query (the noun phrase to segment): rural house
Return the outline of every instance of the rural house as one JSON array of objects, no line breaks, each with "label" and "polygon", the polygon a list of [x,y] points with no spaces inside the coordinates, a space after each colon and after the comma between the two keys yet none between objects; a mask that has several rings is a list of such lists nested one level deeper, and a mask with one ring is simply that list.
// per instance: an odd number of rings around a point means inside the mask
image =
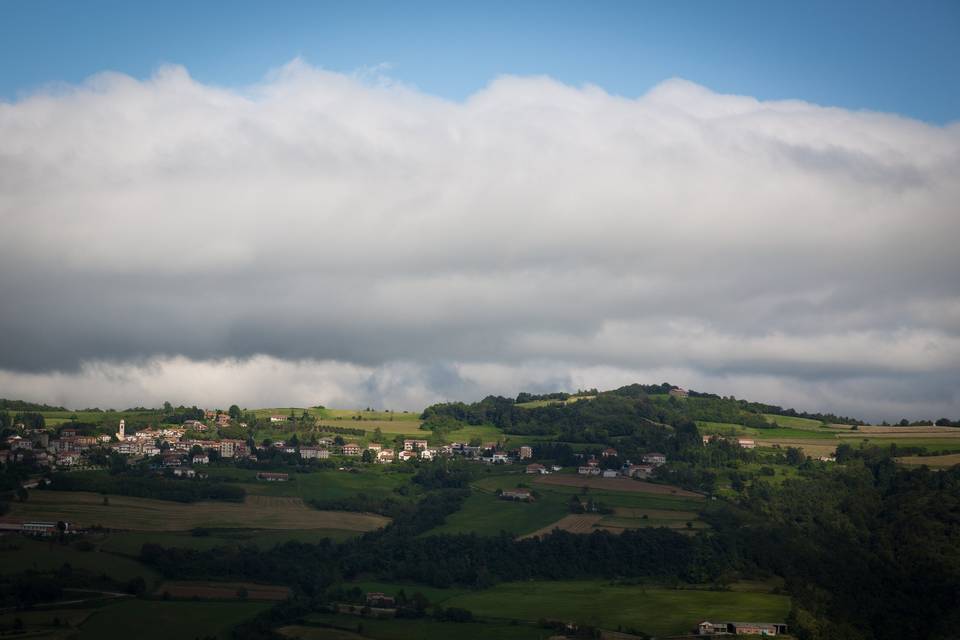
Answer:
[{"label": "rural house", "polygon": [[358,444],[354,443],[348,443],[342,446],[342,451],[343,455],[356,456],[361,455],[361,448]]},{"label": "rural house", "polygon": [[414,450],[415,447],[418,450],[422,450],[428,447],[428,440],[422,440],[412,439],[408,440],[404,439],[404,450],[409,451]]},{"label": "rural house", "polygon": [[543,464],[534,463],[526,466],[525,474],[543,474],[547,473],[547,471]]},{"label": "rural house", "polygon": [[289,476],[287,473],[265,472],[258,472],[256,476],[257,479],[272,482],[281,481],[285,481],[289,480]]},{"label": "rural house", "polygon": [[527,459],[532,458],[532,446],[524,445],[519,448],[519,457],[522,461],[522,459]]},{"label": "rural house", "polygon": [[532,501],[533,497],[531,491],[528,489],[513,489],[511,490],[503,490],[500,495],[500,499],[518,501]]},{"label": "rural house", "polygon": [[665,464],[667,460],[666,455],[662,453],[656,452],[652,452],[644,455],[642,459],[643,463],[652,465],[657,466]]}]

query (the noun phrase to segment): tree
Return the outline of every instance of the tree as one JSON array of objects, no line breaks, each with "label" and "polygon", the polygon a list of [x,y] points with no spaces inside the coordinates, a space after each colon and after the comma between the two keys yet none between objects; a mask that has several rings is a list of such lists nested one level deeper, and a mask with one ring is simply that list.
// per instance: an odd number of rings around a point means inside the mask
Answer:
[{"label": "tree", "polygon": [[383,441],[383,435],[382,431],[380,427],[376,427],[373,433],[372,440],[373,442],[382,443]]},{"label": "tree", "polygon": [[373,463],[373,450],[367,449],[363,451],[361,458],[364,463]]},{"label": "tree", "polygon": [[173,407],[171,403],[168,401],[164,401],[163,405],[163,409],[164,413],[170,413],[173,411]]},{"label": "tree", "polygon": [[235,420],[239,420],[241,416],[241,411],[237,404],[233,404],[228,408],[228,413],[231,419]]},{"label": "tree", "polygon": [[242,600],[246,600],[248,597],[248,589],[242,585],[241,587],[237,589],[236,596],[237,594],[238,599]]},{"label": "tree", "polygon": [[20,485],[16,490],[16,496],[19,502],[26,502],[29,496],[27,489]]}]

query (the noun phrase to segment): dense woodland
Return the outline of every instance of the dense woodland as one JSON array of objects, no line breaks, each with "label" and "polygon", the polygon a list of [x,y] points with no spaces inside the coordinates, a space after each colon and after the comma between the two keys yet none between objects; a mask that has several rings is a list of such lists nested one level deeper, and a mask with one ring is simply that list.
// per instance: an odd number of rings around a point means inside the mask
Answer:
[{"label": "dense woodland", "polygon": [[529,402],[533,399],[559,401],[541,406],[519,406],[518,400],[497,396],[489,396],[478,402],[468,404],[460,402],[443,403],[430,406],[421,414],[427,428],[441,427],[446,430],[454,430],[458,424],[492,424],[509,434],[543,436],[554,436],[566,442],[602,443],[621,436],[637,436],[637,428],[646,424],[651,426],[674,425],[697,420],[741,425],[758,428],[775,428],[776,424],[766,419],[763,414],[803,417],[834,423],[863,424],[860,420],[828,414],[808,414],[775,406],[690,391],[690,397],[682,401],[667,395],[671,385],[665,383],[661,385],[629,385],[612,391],[599,393],[590,399],[565,398],[522,394],[517,399]]}]

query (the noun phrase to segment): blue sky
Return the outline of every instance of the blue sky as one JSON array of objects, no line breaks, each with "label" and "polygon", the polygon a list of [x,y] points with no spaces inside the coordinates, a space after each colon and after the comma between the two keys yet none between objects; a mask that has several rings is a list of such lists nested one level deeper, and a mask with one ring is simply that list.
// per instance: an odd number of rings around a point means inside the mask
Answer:
[{"label": "blue sky", "polygon": [[164,62],[183,65],[202,82],[231,86],[249,84],[298,55],[318,66],[342,72],[389,63],[391,76],[433,94],[460,100],[481,88],[499,74],[545,74],[574,85],[592,82],[617,95],[638,96],[663,79],[679,76],[720,92],[750,95],[763,99],[796,98],[826,105],[893,112],[939,124],[960,118],[960,1],[793,2],[496,2],[460,3],[438,2],[150,2],[7,0],[0,2],[0,98],[11,101],[48,83],[74,83],[105,69],[145,78]]}]

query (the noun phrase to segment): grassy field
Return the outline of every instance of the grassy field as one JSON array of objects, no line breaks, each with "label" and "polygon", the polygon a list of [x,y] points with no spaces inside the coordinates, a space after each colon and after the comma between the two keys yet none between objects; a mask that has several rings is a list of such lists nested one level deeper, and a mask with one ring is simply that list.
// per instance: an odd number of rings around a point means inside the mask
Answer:
[{"label": "grassy field", "polygon": [[591,395],[589,396],[576,396],[570,397],[565,400],[538,400],[522,403],[517,403],[515,406],[519,408],[525,408],[529,409],[558,404],[571,404],[581,400],[585,401],[594,399],[596,396]]},{"label": "grassy field", "polygon": [[[427,618],[412,620],[398,619],[388,620],[362,619],[356,616],[327,614],[312,614],[306,619],[307,623],[332,625],[353,630],[326,629],[318,626],[297,625],[282,628],[281,633],[287,637],[305,640],[358,640],[362,638],[370,638],[376,640],[448,640],[452,638],[459,640],[540,640],[552,635],[545,630],[528,625],[513,625],[501,622],[454,623],[442,622]],[[357,626],[362,624],[362,635],[356,633]]]},{"label": "grassy field", "polygon": [[[673,488],[657,485],[658,492],[633,491],[634,485],[648,484],[631,481],[620,483],[600,481],[599,488],[591,488],[586,494],[578,484],[547,484],[540,480],[562,476],[530,476],[520,473],[503,473],[475,481],[472,485],[473,494],[465,501],[463,508],[447,517],[446,523],[427,533],[496,535],[503,531],[519,536],[548,532],[555,526],[575,526],[572,521],[564,520],[570,513],[570,502],[575,495],[583,501],[591,499],[611,508],[633,510],[623,518],[636,518],[635,528],[651,526],[649,513],[647,519],[641,518],[644,513],[666,511],[683,513],[684,523],[689,519],[688,514],[694,513],[694,520],[699,522],[695,515],[704,504],[702,497],[676,488],[677,494],[670,493]],[[495,496],[496,489],[510,489],[519,486],[526,486],[536,491],[537,499],[529,503],[500,500]],[[622,530],[627,520],[622,520],[610,530]],[[580,518],[576,523],[577,530],[584,528]]]},{"label": "grassy field", "polygon": [[544,476],[534,476],[536,488],[551,488],[555,486],[573,487],[579,489],[586,487],[591,491],[624,492],[683,497],[694,499],[703,499],[702,495],[673,486],[619,477],[615,478],[603,478],[595,476],[584,476],[577,474],[552,474]]},{"label": "grassy field", "polygon": [[61,609],[44,609],[32,611],[17,611],[4,614],[0,614],[0,629],[10,629],[18,619],[23,626],[23,635],[13,635],[13,637],[32,638],[42,638],[46,640],[66,640],[76,633],[75,627],[80,626],[96,609],[65,608]]},{"label": "grassy field", "polygon": [[132,637],[142,640],[169,640],[173,638],[201,638],[205,637],[228,638],[230,629],[269,607],[270,603],[254,602],[198,602],[131,600],[114,604],[95,611],[80,627],[79,640],[128,640]]},{"label": "grassy field", "polygon": [[557,582],[531,581],[523,583],[505,583],[489,589],[451,598],[444,604],[469,609],[476,615],[494,618],[533,621],[543,618],[583,623],[614,630],[618,625],[638,629],[651,634],[676,634],[688,632],[702,619],[784,621],[790,607],[789,597],[765,593],[725,591],[675,590],[657,587],[613,585],[603,581],[563,581]]},{"label": "grassy field", "polygon": [[306,473],[292,473],[288,482],[264,482],[256,480],[256,471],[248,469],[238,469],[230,467],[210,467],[207,471],[210,477],[227,478],[244,483],[244,487],[250,493],[264,496],[293,497],[305,500],[314,499],[339,499],[362,493],[369,496],[403,498],[394,490],[410,482],[411,474],[399,471],[400,465],[377,465],[358,468],[356,472],[343,471],[328,469]]},{"label": "grassy field", "polygon": [[389,520],[379,515],[315,510],[307,506],[299,498],[250,495],[244,503],[213,502],[183,503],[111,495],[108,506],[102,504],[102,495],[84,492],[32,491],[28,501],[11,503],[10,512],[0,518],[0,522],[20,522],[34,520],[52,521],[66,520],[80,527],[99,525],[109,528],[148,531],[186,531],[197,527],[259,529],[337,529],[349,531],[368,531],[385,525]]},{"label": "grassy field", "polygon": [[155,584],[158,578],[156,574],[147,567],[132,559],[109,553],[94,551],[80,551],[71,545],[64,545],[54,542],[31,539],[18,536],[7,536],[14,548],[0,548],[0,574],[5,575],[31,570],[40,571],[51,571],[59,569],[65,564],[69,564],[72,568],[98,575],[105,574],[111,578],[122,582],[137,577],[143,577],[149,585]]},{"label": "grassy field", "polygon": [[776,423],[781,427],[785,427],[801,429],[821,429],[825,424],[818,420],[806,418],[771,414],[763,414],[765,419],[772,423]]},{"label": "grassy field", "polygon": [[408,597],[419,592],[428,599],[431,605],[441,604],[451,598],[473,592],[468,589],[447,588],[445,589],[416,584],[365,580],[343,584],[347,588],[359,588],[365,592],[380,592],[394,596],[402,589]]},{"label": "grassy field", "polygon": [[481,492],[474,492],[465,502],[462,509],[447,517],[445,524],[430,531],[431,534],[449,534],[476,533],[480,535],[498,535],[502,530],[517,536],[535,531],[556,521],[568,513],[567,500],[556,494],[545,493],[537,500],[529,503],[501,500],[491,493]]}]

